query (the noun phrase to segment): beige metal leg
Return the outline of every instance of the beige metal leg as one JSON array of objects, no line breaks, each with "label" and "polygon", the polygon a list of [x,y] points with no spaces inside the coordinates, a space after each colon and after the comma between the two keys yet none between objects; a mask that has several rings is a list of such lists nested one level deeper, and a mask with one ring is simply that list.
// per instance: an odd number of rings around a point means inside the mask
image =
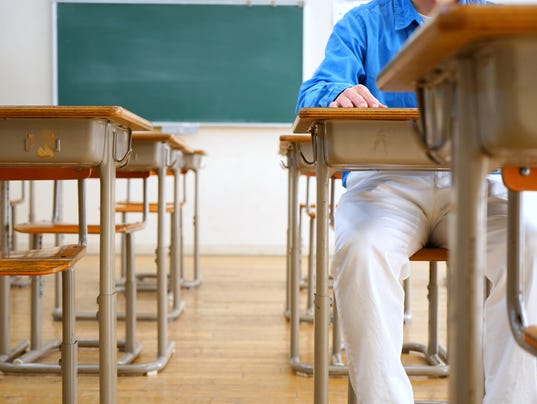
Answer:
[{"label": "beige metal leg", "polygon": [[453,135],[452,149],[454,218],[450,240],[451,263],[448,306],[448,350],[450,358],[449,399],[452,403],[476,404],[482,402],[484,389],[482,353],[483,269],[485,258],[486,190],[485,180],[488,169],[488,162],[479,145],[476,107],[473,103],[476,84],[474,80],[476,76],[471,59],[460,58],[457,62],[455,80],[458,84],[456,106],[457,125]]},{"label": "beige metal leg", "polygon": [[[189,289],[197,287],[201,284],[201,278],[199,266],[199,168],[193,168],[189,171],[192,171],[194,178],[193,216],[193,274],[191,279],[187,279],[185,276],[184,260],[181,260],[180,273],[182,287]],[[186,202],[186,181],[183,191],[185,197],[184,201]]]}]

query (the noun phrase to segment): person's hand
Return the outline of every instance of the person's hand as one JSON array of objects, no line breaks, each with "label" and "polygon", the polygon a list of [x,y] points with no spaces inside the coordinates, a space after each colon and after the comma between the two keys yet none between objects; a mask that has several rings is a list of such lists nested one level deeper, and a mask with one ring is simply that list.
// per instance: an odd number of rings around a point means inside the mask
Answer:
[{"label": "person's hand", "polygon": [[366,107],[377,108],[384,108],[388,107],[379,102],[371,93],[366,86],[360,84],[348,88],[341,92],[335,100],[331,103],[330,103],[329,107],[346,107],[348,108],[355,107],[368,108]]}]

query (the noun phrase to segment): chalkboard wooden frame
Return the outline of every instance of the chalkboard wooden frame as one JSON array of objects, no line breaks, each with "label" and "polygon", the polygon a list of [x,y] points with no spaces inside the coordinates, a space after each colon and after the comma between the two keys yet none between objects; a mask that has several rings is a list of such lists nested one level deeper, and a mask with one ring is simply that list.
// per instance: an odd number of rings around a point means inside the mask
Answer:
[{"label": "chalkboard wooden frame", "polygon": [[302,79],[302,9],[299,4],[287,5],[206,4],[177,2],[147,2],[64,1],[56,0],[53,6],[54,100],[58,105],[121,105],[152,121],[225,124],[242,123],[289,123],[293,120],[297,91]]}]

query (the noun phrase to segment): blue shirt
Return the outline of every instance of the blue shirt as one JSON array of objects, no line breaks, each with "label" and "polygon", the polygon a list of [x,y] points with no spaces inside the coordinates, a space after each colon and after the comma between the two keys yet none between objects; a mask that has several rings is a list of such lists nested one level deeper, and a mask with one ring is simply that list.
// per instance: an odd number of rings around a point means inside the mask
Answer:
[{"label": "blue shirt", "polygon": [[[304,107],[327,107],[344,89],[360,84],[364,84],[378,100],[389,107],[406,108],[415,108],[417,104],[414,92],[381,92],[376,85],[376,78],[385,65],[396,55],[402,46],[423,21],[410,0],[373,0],[368,3],[351,9],[335,26],[326,46],[325,57],[311,79],[304,82],[300,87],[296,111]],[[484,0],[460,0],[460,4],[473,3],[480,3]]]}]

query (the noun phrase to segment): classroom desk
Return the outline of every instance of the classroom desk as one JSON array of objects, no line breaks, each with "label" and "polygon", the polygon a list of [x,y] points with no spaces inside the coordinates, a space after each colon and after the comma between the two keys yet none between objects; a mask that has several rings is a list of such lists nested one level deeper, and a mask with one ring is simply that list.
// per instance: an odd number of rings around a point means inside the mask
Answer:
[{"label": "classroom desk", "polygon": [[[294,284],[292,284],[292,277],[296,270],[300,274],[299,256],[300,252],[300,215],[298,198],[299,174],[315,175],[315,167],[313,163],[311,138],[310,134],[306,135],[288,134],[290,135],[281,135],[279,139],[279,154],[286,158],[286,162],[281,165],[286,168],[288,172],[288,205],[287,210],[288,214],[287,223],[287,262],[285,315],[289,318],[291,326],[291,336],[295,335],[293,323],[296,315],[299,321],[301,318],[298,311],[294,309],[295,302],[298,307],[298,298],[294,296]],[[309,192],[306,192],[306,205],[309,206]],[[297,282],[296,287],[299,288],[300,277]],[[293,345],[291,342],[291,352],[294,352]],[[296,252],[297,259],[293,258]],[[298,333],[298,325],[295,332]],[[296,356],[291,353],[291,357]],[[294,238],[296,232],[298,235]]]},{"label": "classroom desk", "polygon": [[[288,206],[287,231],[286,294],[285,315],[289,318],[290,328],[290,365],[293,370],[302,375],[313,375],[313,366],[301,361],[299,347],[300,343],[299,330],[301,321],[313,322],[314,307],[313,302],[315,271],[315,233],[314,224],[316,216],[314,212],[310,217],[308,264],[307,278],[306,285],[308,294],[306,311],[301,314],[299,308],[299,292],[302,285],[301,268],[302,206],[309,213],[315,209],[310,203],[309,196],[309,179],[314,178],[315,172],[312,139],[311,134],[290,134],[279,136],[279,154],[286,157],[286,162],[282,164],[288,171]],[[332,337],[332,364],[329,368],[330,375],[345,375],[347,371],[341,360],[339,327],[337,325],[337,315],[333,318]],[[303,205],[298,202],[300,176],[306,176],[306,199]],[[338,177],[334,175],[331,179],[330,194],[330,207],[335,206],[335,182]]]},{"label": "classroom desk", "polygon": [[537,161],[537,92],[535,83],[535,66],[537,62],[537,6],[463,6],[454,5],[440,8],[437,14],[415,34],[380,74],[377,81],[383,91],[417,91],[419,102],[422,132],[428,149],[432,147],[439,158],[451,162],[453,174],[454,219],[450,239],[450,253],[452,257],[451,290],[448,309],[448,348],[450,364],[449,402],[460,404],[481,402],[483,393],[482,362],[482,335],[483,265],[485,260],[486,189],[484,180],[491,167],[510,165],[534,165]]},{"label": "classroom desk", "polygon": [[288,171],[288,182],[287,255],[286,286],[286,300],[285,311],[288,315],[290,326],[290,346],[289,355],[291,368],[299,374],[312,374],[313,370],[311,365],[303,364],[300,359],[299,340],[299,327],[301,318],[299,309],[300,267],[300,245],[301,239],[299,221],[300,212],[298,199],[299,189],[299,177],[301,172],[315,172],[313,163],[308,164],[308,160],[312,159],[311,135],[298,135],[280,135],[279,154],[286,156],[286,161],[285,165]]},{"label": "classroom desk", "polygon": [[[129,225],[124,217],[122,224],[122,262],[125,278],[123,283],[126,302],[124,314],[118,314],[118,319],[125,319],[125,343],[118,341],[118,347],[123,348],[124,354],[118,361],[118,375],[155,374],[166,366],[173,354],[175,343],[168,340],[167,329],[168,319],[177,317],[183,311],[184,303],[180,298],[180,288],[174,287],[174,312],[167,313],[168,290],[167,285],[164,232],[166,184],[166,173],[181,161],[181,155],[176,150],[180,142],[172,135],[159,132],[132,132],[132,143],[131,152],[127,163],[117,168],[116,177],[131,179],[143,179],[144,202],[136,205],[136,211],[142,214],[142,219]],[[154,172],[158,180],[158,194],[156,206],[157,219],[156,278],[156,313],[136,313],[136,294],[137,290],[135,269],[134,234],[144,228],[149,210],[147,200],[146,179]],[[135,362],[141,351],[141,345],[135,341],[136,319],[141,320],[157,320],[157,360],[146,362]],[[99,370],[98,365],[90,364],[79,364],[79,373],[95,373]],[[76,227],[65,224],[50,227],[49,233],[60,234]],[[81,346],[90,347],[98,347],[99,339],[81,341]],[[96,319],[95,313],[77,313],[77,319]],[[57,307],[53,314],[54,318],[62,317],[61,307]],[[100,226],[89,226],[90,234],[98,233]],[[39,231],[47,231],[46,226],[38,224]],[[178,272],[176,266],[171,266],[176,270],[170,272]],[[171,278],[178,279],[177,274]],[[24,231],[19,225],[19,231]]]},{"label": "classroom desk", "polygon": [[[183,150],[183,163],[181,170],[184,175],[184,181],[183,194],[184,198],[183,203],[186,203],[186,175],[189,171],[193,171],[194,179],[193,216],[193,275],[192,279],[185,279],[184,251],[182,238],[181,236],[180,261],[180,274],[182,287],[189,289],[197,287],[201,284],[201,278],[199,266],[199,178],[199,172],[201,168],[202,160],[207,154],[204,150],[198,149]],[[182,210],[181,211],[180,223],[181,229],[181,235],[183,227]]]},{"label": "classroom desk", "polygon": [[[100,240],[99,283],[99,367],[100,403],[116,403],[117,370],[116,354],[116,303],[114,271],[115,183],[116,164],[122,164],[129,154],[132,130],[148,130],[152,128],[150,122],[120,107],[111,107],[13,106],[2,106],[0,112],[0,165],[8,167],[26,166],[37,167],[53,165],[68,167],[72,166],[95,167],[100,174],[100,221],[101,227]],[[7,294],[9,289],[8,280],[1,280],[1,293]],[[9,351],[9,341],[0,341],[2,350]]]},{"label": "classroom desk", "polygon": [[[330,298],[328,280],[328,242],[329,202],[328,193],[329,180],[336,171],[355,170],[433,170],[448,169],[447,165],[437,163],[430,158],[422,146],[412,124],[418,117],[417,109],[317,108],[305,108],[300,110],[294,123],[293,132],[298,133],[311,133],[315,160],[317,189],[316,202],[317,216],[316,263],[316,282],[314,324],[314,395],[315,403],[328,403],[328,376],[331,369],[328,356],[329,350],[328,327]],[[332,371],[338,371],[337,365]]]},{"label": "classroom desk", "polygon": [[[176,318],[182,309],[177,286],[190,289],[199,286],[201,282],[199,267],[199,217],[198,213],[199,203],[199,171],[202,165],[202,158],[207,155],[206,151],[193,149],[174,134],[167,134],[157,130],[140,134],[136,132],[133,136],[160,137],[162,141],[166,141],[168,145],[175,153],[172,164],[168,167],[168,173],[174,177],[174,190],[171,231],[170,279],[174,297],[174,305],[173,312],[168,313],[169,319]],[[183,225],[183,208],[187,201],[187,175],[190,170],[194,173],[193,224],[193,269],[194,275],[192,280],[186,280],[184,276],[185,262],[184,264]],[[179,180],[182,174],[183,181],[183,194],[181,198]],[[133,207],[122,206],[120,210],[126,211]],[[142,274],[141,278],[146,277]]]},{"label": "classroom desk", "polygon": [[[154,142],[161,143],[165,150],[165,164],[160,171],[156,169],[158,180],[157,217],[157,295],[167,296],[167,277],[164,270],[165,256],[164,224],[165,214],[168,209],[165,200],[165,177],[170,174],[173,178],[173,194],[171,211],[170,242],[170,269],[169,274],[170,284],[173,300],[173,306],[170,312],[166,311],[166,301],[159,301],[158,309],[162,309],[164,314],[157,312],[157,322],[165,321],[159,317],[166,316],[166,322],[176,319],[184,309],[184,302],[181,298],[180,285],[180,247],[181,230],[179,220],[179,213],[181,208],[179,181],[183,164],[183,153],[191,151],[187,145],[174,135],[157,131],[133,132],[133,142],[141,146],[145,144],[146,148]],[[137,318],[143,320],[151,320],[155,317],[150,314],[138,314]],[[140,275],[141,280],[148,275]],[[166,325],[160,324],[159,329]],[[160,340],[163,344],[165,339]]]},{"label": "classroom desk", "polygon": [[[130,374],[155,374],[166,366],[174,351],[175,343],[169,340],[167,331],[168,317],[167,307],[168,293],[166,267],[165,238],[166,196],[166,178],[167,170],[181,157],[176,154],[178,143],[173,135],[157,132],[133,132],[132,137],[132,152],[127,164],[118,171],[156,171],[158,180],[157,213],[157,246],[156,251],[157,277],[157,302],[156,306],[157,310],[156,316],[157,322],[157,360],[148,363],[128,364],[121,368],[119,373]],[[128,323],[134,325],[138,316],[135,311],[133,298],[136,291],[136,286],[125,289],[131,292],[127,297],[131,302],[131,312],[125,314],[128,319]],[[135,285],[134,271],[126,282]],[[177,316],[181,313],[184,307],[184,302],[180,301]],[[135,256],[125,257],[132,262]],[[128,251],[133,252],[132,247]]]}]

